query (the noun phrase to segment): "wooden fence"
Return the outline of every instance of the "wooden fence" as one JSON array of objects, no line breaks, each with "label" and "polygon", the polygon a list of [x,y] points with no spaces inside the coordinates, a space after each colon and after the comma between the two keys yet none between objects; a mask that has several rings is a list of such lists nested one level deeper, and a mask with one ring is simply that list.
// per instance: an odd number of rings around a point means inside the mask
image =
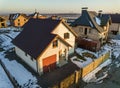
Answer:
[{"label": "wooden fence", "polygon": [[87,67],[82,68],[82,77],[86,76],[86,75],[92,71],[105,61],[108,59],[109,59],[110,55],[110,52],[107,52],[107,53],[103,55],[97,59],[94,59],[93,62],[86,66]]},{"label": "wooden fence", "polygon": [[78,83],[80,86],[79,82],[80,84],[80,79],[85,76],[92,71],[101,64],[108,59],[109,59],[110,55],[110,52],[107,52],[107,53],[103,55],[97,59],[96,59],[91,63],[85,67],[81,69],[80,70],[73,73],[64,79],[60,82],[53,86],[52,88],[68,88],[73,85],[74,85],[74,88],[80,88],[75,86],[78,86]]},{"label": "wooden fence", "polygon": [[71,86],[77,86],[77,84],[78,84],[81,77],[81,70],[77,71],[76,71],[64,79],[59,83],[53,86],[52,88],[69,88]]}]

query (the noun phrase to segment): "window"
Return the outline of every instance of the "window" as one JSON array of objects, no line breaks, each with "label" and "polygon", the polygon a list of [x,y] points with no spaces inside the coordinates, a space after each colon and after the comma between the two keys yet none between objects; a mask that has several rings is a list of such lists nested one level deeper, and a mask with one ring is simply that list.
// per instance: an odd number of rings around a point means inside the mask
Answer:
[{"label": "window", "polygon": [[18,26],[20,26],[20,23],[18,23]]},{"label": "window", "polygon": [[84,34],[87,35],[87,28],[85,28]]},{"label": "window", "polygon": [[89,33],[91,33],[91,29],[89,29]]},{"label": "window", "polygon": [[58,40],[54,40],[53,43],[53,48],[57,47],[58,45]]},{"label": "window", "polygon": [[64,39],[69,39],[69,33],[64,33]]},{"label": "window", "polygon": [[79,29],[79,32],[83,32],[83,28],[81,26]]},{"label": "window", "polygon": [[20,20],[21,19],[18,19],[18,23]]}]

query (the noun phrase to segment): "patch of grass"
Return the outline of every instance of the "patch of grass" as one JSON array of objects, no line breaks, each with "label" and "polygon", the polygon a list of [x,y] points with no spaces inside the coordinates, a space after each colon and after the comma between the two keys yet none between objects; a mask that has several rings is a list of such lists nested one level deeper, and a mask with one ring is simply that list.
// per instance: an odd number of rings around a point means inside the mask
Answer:
[{"label": "patch of grass", "polygon": [[81,54],[85,57],[88,57],[93,59],[98,58],[96,56],[88,52],[85,52]]}]

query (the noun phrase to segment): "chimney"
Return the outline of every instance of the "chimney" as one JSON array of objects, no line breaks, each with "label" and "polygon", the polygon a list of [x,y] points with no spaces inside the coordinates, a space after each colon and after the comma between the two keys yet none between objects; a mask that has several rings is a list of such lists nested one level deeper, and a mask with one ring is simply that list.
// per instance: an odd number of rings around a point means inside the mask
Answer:
[{"label": "chimney", "polygon": [[87,10],[89,8],[87,7],[82,7],[82,10]]},{"label": "chimney", "polygon": [[99,10],[98,13],[98,17],[102,17],[102,10]]},{"label": "chimney", "polygon": [[83,14],[87,12],[88,7],[82,7],[82,13],[80,14]]}]

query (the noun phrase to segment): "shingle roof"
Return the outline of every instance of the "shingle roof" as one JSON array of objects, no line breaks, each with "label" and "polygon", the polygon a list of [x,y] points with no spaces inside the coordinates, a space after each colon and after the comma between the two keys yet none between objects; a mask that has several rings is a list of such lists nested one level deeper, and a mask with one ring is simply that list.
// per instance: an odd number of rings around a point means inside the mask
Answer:
[{"label": "shingle roof", "polygon": [[110,14],[112,22],[113,23],[120,23],[120,14]]},{"label": "shingle roof", "polygon": [[16,13],[14,14],[10,14],[9,16],[9,20],[15,20],[16,19],[21,15],[26,18],[27,18],[26,14]]},{"label": "shingle roof", "polygon": [[[71,22],[71,26],[78,26],[79,25],[84,26],[88,26],[94,28],[98,30],[98,32],[103,32],[104,31],[102,27],[101,26],[101,25],[105,25],[108,21],[109,16],[107,15],[101,16],[103,17],[98,17],[98,14],[96,12],[92,11],[83,10],[82,13],[82,15],[72,23]],[[96,18],[98,18],[101,22],[99,25],[96,21]],[[102,20],[103,21],[101,21],[101,20]]]},{"label": "shingle roof", "polygon": [[55,28],[61,21],[59,20],[42,19],[35,19],[31,18],[23,27],[23,31],[12,41],[14,44],[25,52],[27,53],[34,58],[37,59],[37,58],[50,43],[57,35],[51,34],[51,33]]}]

